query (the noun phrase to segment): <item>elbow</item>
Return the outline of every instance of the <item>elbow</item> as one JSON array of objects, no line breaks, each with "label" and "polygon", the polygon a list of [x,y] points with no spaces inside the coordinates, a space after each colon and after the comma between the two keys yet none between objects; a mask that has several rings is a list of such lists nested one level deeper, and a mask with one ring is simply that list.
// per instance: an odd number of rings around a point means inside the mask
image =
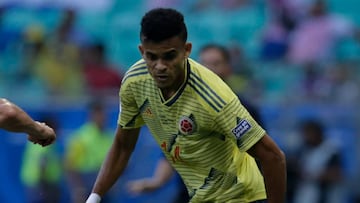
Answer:
[{"label": "elbow", "polygon": [[286,157],[285,153],[281,150],[280,149],[276,156],[276,158],[275,158],[277,162],[284,166],[286,165]]},{"label": "elbow", "polygon": [[1,99],[0,108],[0,117],[3,122],[10,121],[16,118],[17,114],[16,107],[6,100],[5,99]]},{"label": "elbow", "polygon": [[267,158],[264,160],[263,161],[270,165],[274,165],[275,164],[279,166],[285,167],[286,165],[286,157],[285,153],[281,150],[280,149],[275,151],[274,151],[269,154],[270,155],[265,157]]},{"label": "elbow", "polygon": [[272,153],[272,157],[271,155],[269,160],[267,161],[272,162],[278,163],[282,165],[286,165],[286,156],[284,152],[280,149],[277,150]]}]

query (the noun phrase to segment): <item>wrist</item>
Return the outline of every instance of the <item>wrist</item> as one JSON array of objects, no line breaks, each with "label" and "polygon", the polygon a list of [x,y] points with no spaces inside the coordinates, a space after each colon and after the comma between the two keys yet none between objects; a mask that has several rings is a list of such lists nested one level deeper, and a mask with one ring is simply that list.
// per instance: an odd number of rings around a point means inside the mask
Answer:
[{"label": "wrist", "polygon": [[100,203],[101,199],[100,195],[99,195],[95,193],[91,193],[86,202],[87,203]]},{"label": "wrist", "polygon": [[32,122],[28,127],[27,130],[27,134],[35,138],[40,139],[41,139],[41,136],[44,132],[44,130],[40,123],[36,121]]}]

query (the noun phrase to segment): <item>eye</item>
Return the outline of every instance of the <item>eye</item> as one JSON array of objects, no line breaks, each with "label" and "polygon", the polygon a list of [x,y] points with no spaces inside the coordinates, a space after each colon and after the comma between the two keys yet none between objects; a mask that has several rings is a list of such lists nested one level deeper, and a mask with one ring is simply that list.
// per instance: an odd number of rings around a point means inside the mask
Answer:
[{"label": "eye", "polygon": [[166,53],[163,55],[163,59],[169,61],[170,61],[176,58],[178,54],[177,53],[176,51],[173,51]]},{"label": "eye", "polygon": [[158,56],[152,53],[146,53],[146,57],[150,60],[153,61],[158,59]]}]

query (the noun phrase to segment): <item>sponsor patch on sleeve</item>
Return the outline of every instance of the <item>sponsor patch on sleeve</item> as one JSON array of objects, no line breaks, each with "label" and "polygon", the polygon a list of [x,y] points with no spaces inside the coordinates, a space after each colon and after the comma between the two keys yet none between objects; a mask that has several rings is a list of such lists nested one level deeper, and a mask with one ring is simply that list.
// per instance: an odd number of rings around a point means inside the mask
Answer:
[{"label": "sponsor patch on sleeve", "polygon": [[232,129],[232,133],[234,134],[237,139],[241,139],[239,138],[244,135],[246,132],[250,130],[252,126],[250,124],[247,120],[243,119],[245,120],[242,120],[238,123],[236,127]]}]

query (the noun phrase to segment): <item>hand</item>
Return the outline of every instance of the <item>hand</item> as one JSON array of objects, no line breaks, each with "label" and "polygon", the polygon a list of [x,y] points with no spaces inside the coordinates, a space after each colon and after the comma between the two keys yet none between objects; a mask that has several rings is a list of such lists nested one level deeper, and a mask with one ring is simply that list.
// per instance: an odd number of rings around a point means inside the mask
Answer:
[{"label": "hand", "polygon": [[44,123],[41,123],[36,121],[37,127],[39,128],[38,133],[34,134],[29,134],[27,139],[35,144],[38,144],[44,147],[45,146],[52,144],[55,140],[56,139],[56,135],[53,129]]},{"label": "hand", "polygon": [[132,194],[134,195],[138,195],[145,192],[151,191],[152,188],[150,182],[149,184],[149,180],[145,179],[140,179],[142,180],[137,180],[129,182],[127,185],[128,191]]}]

